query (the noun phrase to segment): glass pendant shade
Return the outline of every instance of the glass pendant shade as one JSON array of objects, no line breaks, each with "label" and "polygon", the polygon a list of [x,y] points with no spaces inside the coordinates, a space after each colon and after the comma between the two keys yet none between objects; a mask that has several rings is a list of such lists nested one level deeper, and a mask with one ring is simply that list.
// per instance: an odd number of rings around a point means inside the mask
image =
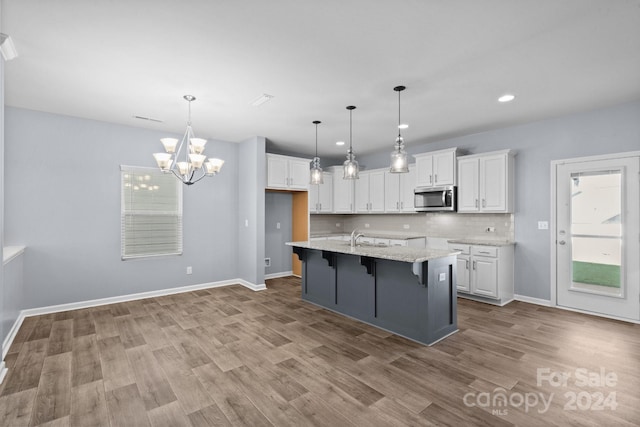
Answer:
[{"label": "glass pendant shade", "polygon": [[198,154],[202,154],[204,151],[207,141],[206,139],[198,138],[191,138],[190,141],[190,148],[192,153]]},{"label": "glass pendant shade", "polygon": [[168,171],[170,168],[172,164],[172,158],[171,154],[167,153],[154,153],[153,155],[156,161],[159,168],[164,171]]},{"label": "glass pendant shade", "polygon": [[185,176],[188,175],[191,169],[191,164],[187,162],[177,162],[176,165],[180,174],[181,175]]},{"label": "glass pendant shade", "polygon": [[318,185],[324,183],[323,178],[323,171],[320,165],[320,161],[319,157],[314,157],[310,171],[310,184],[314,184]]},{"label": "glass pendant shade", "polygon": [[194,169],[200,169],[207,157],[201,154],[195,154],[191,153],[193,154],[189,154],[189,158],[191,165]]},{"label": "glass pendant shade", "polygon": [[398,92],[398,135],[394,147],[394,151],[390,155],[390,173],[409,173],[407,155],[404,149],[404,141],[401,135],[401,129],[406,127],[406,125],[402,125],[400,119],[400,92],[407,88],[404,86],[394,86],[394,91]]},{"label": "glass pendant shade", "polygon": [[353,106],[348,106],[346,110],[349,110],[350,118],[350,129],[349,142],[350,140],[349,148],[347,154],[347,160],[343,164],[343,179],[359,179],[359,167],[358,163],[355,159],[355,154],[353,154],[352,145],[352,111],[357,107]]},{"label": "glass pendant shade", "polygon": [[344,173],[343,175],[343,179],[359,179],[359,167],[358,163],[355,159],[355,156],[350,148],[347,155],[347,160],[343,164]]},{"label": "glass pendant shade", "polygon": [[161,138],[161,142],[163,145],[167,153],[175,153],[175,150],[179,140],[175,138]]},{"label": "glass pendant shade", "polygon": [[224,163],[224,160],[219,159],[215,158],[210,158],[205,164],[206,171],[207,175],[213,175],[217,174],[220,170]]},{"label": "glass pendant shade", "polygon": [[395,150],[391,154],[391,160],[390,173],[409,173],[408,165],[407,154],[404,149],[404,145],[402,137],[398,137],[396,141]]}]

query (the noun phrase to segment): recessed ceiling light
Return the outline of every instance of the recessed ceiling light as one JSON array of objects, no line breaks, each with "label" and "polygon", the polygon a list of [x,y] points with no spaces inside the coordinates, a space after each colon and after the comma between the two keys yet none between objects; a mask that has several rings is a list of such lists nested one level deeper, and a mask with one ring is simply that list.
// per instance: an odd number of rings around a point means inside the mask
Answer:
[{"label": "recessed ceiling light", "polygon": [[409,127],[409,125],[407,124],[401,124],[397,127],[400,129],[405,129]]},{"label": "recessed ceiling light", "polygon": [[336,144],[338,146],[342,146],[346,143],[343,141],[337,141]]},{"label": "recessed ceiling light", "polygon": [[274,98],[274,97],[275,96],[264,93],[252,101],[250,104],[254,106],[259,106],[269,101]]},{"label": "recessed ceiling light", "polygon": [[515,99],[515,95],[511,94],[505,94],[498,98],[498,101],[502,103],[510,102],[514,100]]}]

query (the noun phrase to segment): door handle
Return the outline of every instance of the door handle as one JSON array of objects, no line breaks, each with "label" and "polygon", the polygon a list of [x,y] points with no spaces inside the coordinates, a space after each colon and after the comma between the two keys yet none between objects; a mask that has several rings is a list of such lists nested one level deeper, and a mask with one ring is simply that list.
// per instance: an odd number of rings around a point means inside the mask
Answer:
[{"label": "door handle", "polygon": [[563,240],[562,240],[557,243],[560,245],[564,245],[567,243]]}]

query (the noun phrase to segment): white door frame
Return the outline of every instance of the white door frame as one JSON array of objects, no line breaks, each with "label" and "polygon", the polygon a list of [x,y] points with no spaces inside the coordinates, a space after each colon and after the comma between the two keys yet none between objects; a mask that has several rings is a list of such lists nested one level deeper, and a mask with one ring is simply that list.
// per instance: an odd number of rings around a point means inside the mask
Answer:
[{"label": "white door frame", "polygon": [[551,160],[551,184],[550,192],[551,196],[550,223],[550,237],[549,241],[550,249],[550,304],[552,307],[594,315],[634,323],[640,323],[640,321],[635,321],[625,318],[610,316],[582,310],[558,306],[557,301],[557,268],[556,264],[557,254],[556,238],[557,234],[556,211],[557,207],[557,194],[556,190],[557,184],[557,166],[563,164],[567,164],[591,161],[608,160],[640,156],[640,151],[634,151],[632,152],[626,152],[575,158],[556,160]]}]

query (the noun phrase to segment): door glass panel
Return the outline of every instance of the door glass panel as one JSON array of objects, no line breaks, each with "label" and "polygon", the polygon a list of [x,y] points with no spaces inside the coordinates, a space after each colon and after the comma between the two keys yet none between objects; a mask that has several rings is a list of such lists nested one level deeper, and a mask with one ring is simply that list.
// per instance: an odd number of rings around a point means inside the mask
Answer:
[{"label": "door glass panel", "polygon": [[572,290],[616,296],[623,296],[621,275],[622,269],[622,174],[620,170],[609,171],[585,172],[571,174],[571,216]]}]

